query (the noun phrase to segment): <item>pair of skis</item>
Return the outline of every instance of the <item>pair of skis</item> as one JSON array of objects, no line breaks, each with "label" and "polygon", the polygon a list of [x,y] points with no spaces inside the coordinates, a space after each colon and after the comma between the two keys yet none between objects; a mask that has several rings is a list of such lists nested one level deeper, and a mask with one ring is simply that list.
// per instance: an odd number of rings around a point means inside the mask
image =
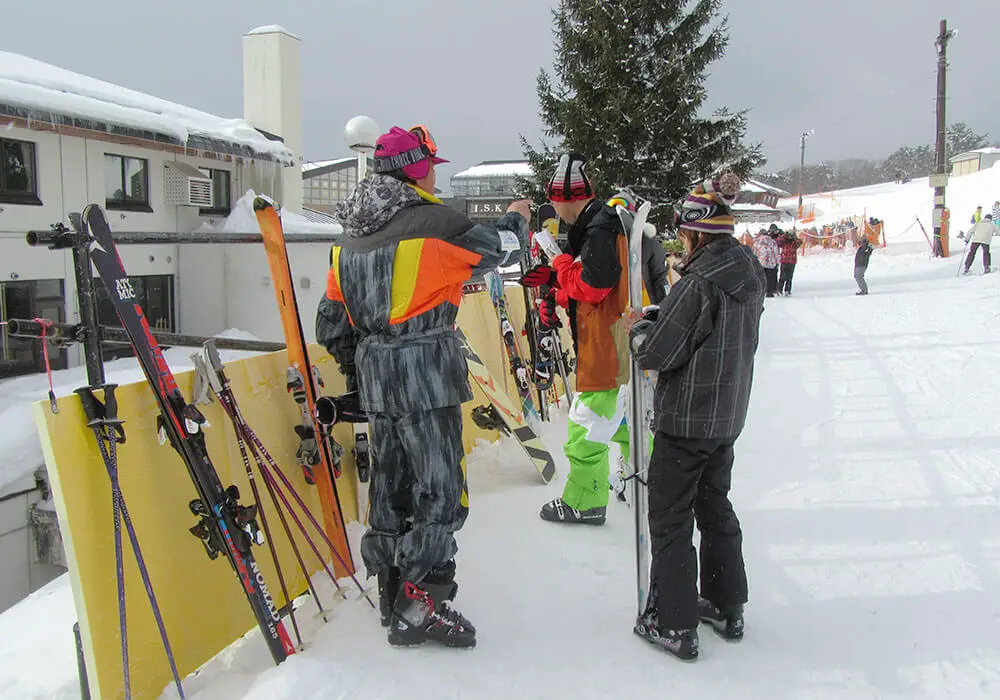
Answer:
[{"label": "pair of skis", "polygon": [[[644,616],[649,595],[651,554],[648,518],[648,494],[646,486],[650,453],[648,435],[652,421],[652,403],[653,381],[649,374],[640,368],[633,355],[630,360],[630,403],[629,407],[630,439],[630,458],[631,474],[624,476],[621,487],[631,479],[636,536],[636,563],[638,616]],[[644,202],[635,214],[620,205],[615,207],[624,228],[628,233],[629,255],[628,264],[629,306],[638,313],[643,307],[642,249],[645,224],[651,207],[650,202]]]},{"label": "pair of skis", "polygon": [[[574,395],[568,379],[572,371],[572,363],[566,350],[564,350],[558,328],[542,332],[537,320],[537,303],[548,294],[551,288],[548,284],[542,286],[532,291],[525,287],[524,292],[528,316],[528,334],[534,357],[534,379],[540,398],[544,403],[544,396],[554,385],[554,375],[559,374],[563,382],[567,402],[572,405]],[[554,240],[558,237],[559,219],[552,204],[545,204],[539,207],[537,215],[539,231],[547,231]],[[530,248],[522,263],[522,273],[527,271],[528,267],[540,264],[550,264],[545,254],[533,240]]]},{"label": "pair of skis", "polygon": [[[91,204],[83,212],[91,237],[89,254],[133,347],[138,361],[157,402],[161,437],[175,449],[183,461],[195,488],[196,497],[187,504],[197,521],[190,531],[201,540],[211,559],[223,554],[232,567],[274,661],[280,663],[295,650],[252,551],[252,545],[258,540],[257,507],[242,505],[236,485],[224,487],[206,449],[203,431],[206,420],[197,408],[185,400],[139,305],[134,287],[123,265],[101,207]],[[95,431],[113,429],[114,423],[91,423]],[[109,397],[105,388],[105,414]]]},{"label": "pair of skis", "polygon": [[[318,489],[327,533],[342,551],[350,552],[346,537],[339,495],[335,485],[335,478],[340,475],[340,446],[334,441],[327,428],[316,421],[317,402],[321,395],[322,383],[309,358],[305,336],[301,324],[281,219],[272,202],[264,197],[259,196],[254,199],[253,206],[265,246],[285,338],[289,365],[287,386],[300,409],[302,422],[296,429],[301,441],[297,458]],[[367,432],[358,426],[356,434],[355,453],[359,479],[358,494],[359,521],[363,519],[365,510],[362,484],[368,480],[370,465]],[[337,570],[341,576],[354,570],[352,559],[348,559],[349,570]]]},{"label": "pair of skis", "polygon": [[[516,338],[514,327],[509,315],[504,290],[503,281],[498,271],[492,271],[484,277],[498,318],[501,334],[508,359],[511,374],[514,379],[525,417],[533,426],[537,427],[541,419],[539,413],[535,408],[531,395],[531,381],[528,368],[521,354]],[[544,396],[540,395],[540,400],[544,406]]]}]

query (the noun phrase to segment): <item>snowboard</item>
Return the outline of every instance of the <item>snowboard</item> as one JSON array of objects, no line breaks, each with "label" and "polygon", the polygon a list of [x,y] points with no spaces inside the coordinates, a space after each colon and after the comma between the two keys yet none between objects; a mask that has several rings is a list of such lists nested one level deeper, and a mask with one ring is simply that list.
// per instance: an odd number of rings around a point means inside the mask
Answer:
[{"label": "snowboard", "polygon": [[355,567],[346,534],[346,529],[334,476],[339,474],[339,447],[327,430],[316,419],[316,401],[321,396],[319,378],[310,361],[296,301],[283,230],[278,213],[270,201],[263,197],[255,197],[253,207],[264,242],[285,338],[289,365],[287,386],[301,410],[302,423],[295,428],[302,442],[298,457],[304,469],[311,467],[312,478],[318,489],[326,533],[350,568],[347,572],[338,561],[333,561],[338,577],[354,573]]},{"label": "snowboard", "polygon": [[464,333],[456,326],[456,333],[468,366],[469,374],[491,402],[491,406],[487,417],[494,421],[500,421],[500,426],[495,423],[488,427],[496,427],[513,436],[537,469],[543,481],[548,484],[556,475],[554,459],[536,432],[530,426],[514,401],[496,383],[487,366],[472,347]]},{"label": "snowboard", "polygon": [[[646,489],[650,453],[648,435],[652,419],[652,395],[653,383],[650,374],[640,369],[635,357],[631,355],[630,390],[630,455],[636,537],[636,570],[638,615],[643,616],[646,612],[650,583],[650,536],[648,522],[648,493]],[[645,223],[651,208],[650,202],[644,202],[634,215],[619,204],[616,209],[624,228],[628,232],[629,254],[628,264],[629,306],[639,312],[643,306],[642,248]]]}]

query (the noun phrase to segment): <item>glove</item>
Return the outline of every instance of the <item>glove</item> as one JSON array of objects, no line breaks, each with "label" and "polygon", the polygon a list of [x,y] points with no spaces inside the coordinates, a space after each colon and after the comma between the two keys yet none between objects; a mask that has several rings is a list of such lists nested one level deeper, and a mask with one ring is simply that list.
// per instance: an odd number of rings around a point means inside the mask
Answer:
[{"label": "glove", "polygon": [[551,290],[546,296],[537,301],[539,317],[539,331],[543,333],[547,333],[560,328],[562,324],[557,315],[556,310],[555,293]]},{"label": "glove", "polygon": [[658,320],[659,306],[657,305],[649,305],[642,308],[641,319],[654,323]]},{"label": "glove", "polygon": [[522,286],[529,288],[535,288],[540,286],[549,284],[554,281],[554,277],[552,267],[545,265],[536,265],[523,274],[521,281]]}]

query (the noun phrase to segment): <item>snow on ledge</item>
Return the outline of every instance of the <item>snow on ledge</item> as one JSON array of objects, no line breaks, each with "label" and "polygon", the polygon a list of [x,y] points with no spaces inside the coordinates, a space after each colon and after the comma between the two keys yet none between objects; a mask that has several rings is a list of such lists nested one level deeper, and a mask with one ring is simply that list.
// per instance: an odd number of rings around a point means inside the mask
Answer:
[{"label": "snow on ledge", "polygon": [[293,163],[296,157],[283,143],[269,140],[243,119],[226,119],[74,72],[17,54],[0,51],[0,102],[40,111],[98,121],[171,136],[185,145],[190,136],[200,136],[249,147],[253,152],[287,163]]},{"label": "snow on ledge", "polygon": [[280,25],[274,24],[255,28],[247,32],[244,36],[268,34],[276,33],[288,35],[290,37],[299,40],[300,38]]}]

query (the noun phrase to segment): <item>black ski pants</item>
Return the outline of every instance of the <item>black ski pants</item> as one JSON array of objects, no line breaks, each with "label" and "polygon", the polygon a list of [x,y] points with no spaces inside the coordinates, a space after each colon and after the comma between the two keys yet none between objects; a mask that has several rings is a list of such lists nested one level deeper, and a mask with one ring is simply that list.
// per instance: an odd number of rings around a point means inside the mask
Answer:
[{"label": "black ski pants", "polygon": [[778,293],[790,293],[792,288],[792,281],[796,264],[794,263],[781,263],[780,268],[780,278],[778,284]]},{"label": "black ski pants", "polygon": [[990,244],[986,243],[972,242],[970,246],[969,252],[964,265],[964,269],[967,273],[975,259],[977,250],[981,247],[983,251],[983,264],[985,272],[989,272],[991,264]]},{"label": "black ski pants", "polygon": [[652,552],[650,605],[655,606],[660,628],[674,630],[696,628],[698,624],[699,566],[693,542],[693,528],[696,520],[700,535],[700,591],[702,596],[720,608],[747,602],[748,588],[742,552],[742,534],[739,521],[728,498],[734,457],[733,446],[735,439],[710,439],[682,438],[656,432],[648,473],[649,519]]},{"label": "black ski pants", "polygon": [[370,414],[373,472],[371,477],[369,527],[362,539],[361,552],[369,575],[385,573],[392,567],[399,567],[402,581],[420,582],[433,568],[448,567],[457,550],[454,533],[462,527],[468,512],[468,495],[466,489],[461,407],[456,406],[418,412],[398,414]]},{"label": "black ski pants", "polygon": [[764,268],[766,280],[766,295],[769,297],[773,297],[778,288],[778,266],[770,268]]}]

